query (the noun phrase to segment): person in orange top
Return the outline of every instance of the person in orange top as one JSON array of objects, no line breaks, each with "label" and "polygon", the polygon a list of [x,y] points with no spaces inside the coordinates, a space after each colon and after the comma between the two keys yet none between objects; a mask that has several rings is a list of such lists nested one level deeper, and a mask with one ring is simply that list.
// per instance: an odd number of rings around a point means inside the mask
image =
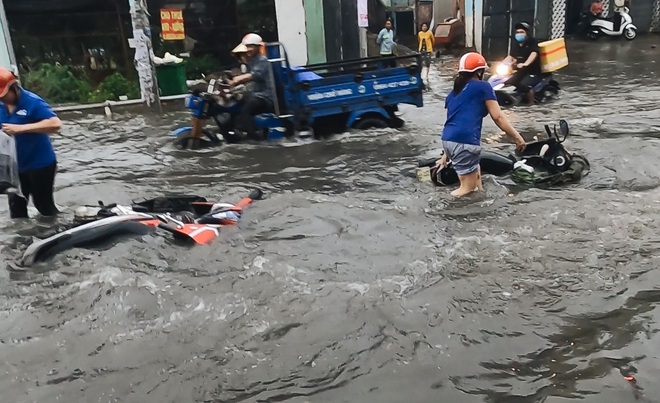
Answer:
[{"label": "person in orange top", "polygon": [[604,6],[602,2],[602,0],[596,0],[591,3],[590,7],[590,11],[594,18],[601,18],[604,10]]},{"label": "person in orange top", "polygon": [[431,60],[434,44],[434,37],[433,33],[429,30],[429,26],[426,22],[421,25],[421,30],[418,34],[418,50],[422,55],[423,66],[426,66],[426,80],[428,85],[428,79],[430,68]]}]

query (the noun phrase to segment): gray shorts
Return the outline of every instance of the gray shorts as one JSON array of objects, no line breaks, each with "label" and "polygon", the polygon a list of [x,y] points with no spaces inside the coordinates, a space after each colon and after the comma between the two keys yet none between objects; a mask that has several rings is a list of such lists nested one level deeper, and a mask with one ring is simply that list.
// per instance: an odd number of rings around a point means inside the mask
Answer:
[{"label": "gray shorts", "polygon": [[463,176],[475,172],[479,167],[481,150],[481,146],[454,142],[450,141],[442,141],[443,147],[457,174]]}]

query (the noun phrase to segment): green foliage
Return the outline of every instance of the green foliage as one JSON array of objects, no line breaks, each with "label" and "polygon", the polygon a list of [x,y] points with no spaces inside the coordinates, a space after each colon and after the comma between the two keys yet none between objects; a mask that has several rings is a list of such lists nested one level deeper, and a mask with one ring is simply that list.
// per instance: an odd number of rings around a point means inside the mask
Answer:
[{"label": "green foliage", "polygon": [[86,102],[89,95],[92,90],[92,86],[86,78],[80,78],[76,77],[68,66],[44,63],[36,70],[31,71],[22,77],[22,81],[25,88],[40,95],[43,98],[51,102],[59,103],[80,102]]},{"label": "green foliage", "polygon": [[29,72],[22,73],[21,78],[24,88],[36,93],[50,103],[56,104],[69,103],[85,103],[102,102],[108,100],[118,100],[119,96],[125,95],[130,99],[140,98],[140,90],[137,82],[127,80],[121,73],[116,72],[105,78],[95,89],[88,76],[81,74],[74,74],[70,67],[45,63],[38,68]]},{"label": "green foliage", "polygon": [[186,71],[187,79],[192,80],[197,79],[202,77],[202,74],[208,74],[220,70],[222,64],[219,60],[214,57],[210,55],[205,55],[202,57],[191,57],[186,60]]},{"label": "green foliage", "polygon": [[119,96],[125,95],[130,99],[134,99],[139,98],[140,94],[139,86],[137,82],[127,80],[123,75],[118,72],[117,71],[103,80],[98,87],[90,96],[92,102],[101,102],[107,100],[118,100]]}]

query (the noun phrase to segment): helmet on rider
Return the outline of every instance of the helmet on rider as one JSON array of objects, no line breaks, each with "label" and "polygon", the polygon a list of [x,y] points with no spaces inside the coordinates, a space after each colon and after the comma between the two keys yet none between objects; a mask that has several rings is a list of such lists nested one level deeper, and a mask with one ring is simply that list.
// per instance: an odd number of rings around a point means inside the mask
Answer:
[{"label": "helmet on rider", "polygon": [[519,23],[515,24],[514,29],[517,30],[521,29],[528,33],[531,31],[531,27],[528,23],[524,22],[517,22]]},{"label": "helmet on rider", "polygon": [[0,68],[0,98],[5,97],[13,85],[17,83],[17,79],[15,75],[9,70],[4,68]]},{"label": "helmet on rider", "polygon": [[459,62],[459,73],[464,72],[474,72],[479,70],[488,68],[487,62],[484,57],[480,54],[476,52],[469,52],[462,56]]},{"label": "helmet on rider", "polygon": [[263,40],[261,36],[255,33],[250,33],[246,35],[243,38],[241,43],[246,46],[250,46],[251,45],[255,46],[259,46],[263,45]]}]

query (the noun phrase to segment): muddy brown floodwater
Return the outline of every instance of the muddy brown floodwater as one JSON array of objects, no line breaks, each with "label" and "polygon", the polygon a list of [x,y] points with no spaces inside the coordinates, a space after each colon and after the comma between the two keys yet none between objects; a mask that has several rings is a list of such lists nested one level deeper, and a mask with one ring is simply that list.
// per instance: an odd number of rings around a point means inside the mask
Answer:
[{"label": "muddy brown floodwater", "polygon": [[[632,41],[569,42],[571,65],[556,75],[564,91],[555,103],[507,111],[514,125],[529,139],[563,117],[569,122],[572,134],[566,146],[585,155],[592,164],[591,172],[580,184],[551,190],[522,190],[511,196],[509,179],[486,177],[486,195],[453,202],[445,190],[418,183],[412,176],[417,159],[438,152],[438,133],[444,120],[443,99],[449,90],[454,58],[437,60],[425,108],[404,108],[407,128],[346,134],[325,140],[256,146],[242,145],[196,153],[175,150],[165,133],[188,119],[185,110],[169,112],[164,119],[121,112],[111,120],[89,114],[67,115],[63,134],[54,138],[60,161],[56,198],[63,211],[56,224],[42,219],[10,222],[5,203],[0,208],[2,261],[18,257],[34,237],[41,236],[70,221],[75,205],[123,201],[175,192],[195,193],[215,200],[236,201],[251,187],[262,187],[267,197],[248,208],[238,228],[229,228],[210,246],[186,248],[161,235],[122,240],[102,248],[69,250],[15,278],[6,270],[0,271],[0,357],[2,401],[11,402],[549,402],[659,402],[660,244],[660,47],[660,36],[641,36]],[[510,150],[488,118],[483,132],[487,148]]]}]

